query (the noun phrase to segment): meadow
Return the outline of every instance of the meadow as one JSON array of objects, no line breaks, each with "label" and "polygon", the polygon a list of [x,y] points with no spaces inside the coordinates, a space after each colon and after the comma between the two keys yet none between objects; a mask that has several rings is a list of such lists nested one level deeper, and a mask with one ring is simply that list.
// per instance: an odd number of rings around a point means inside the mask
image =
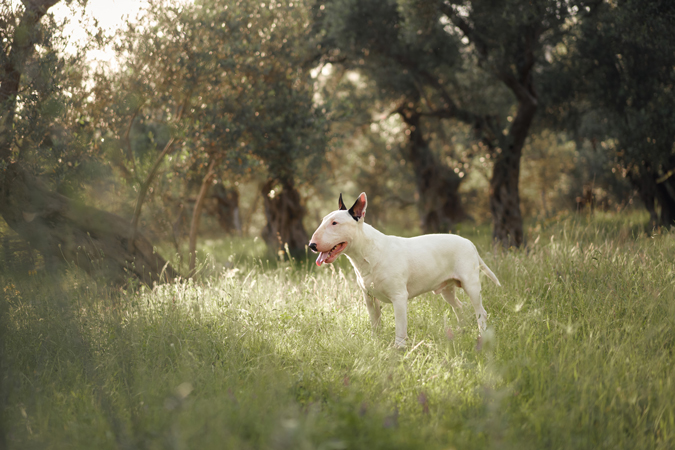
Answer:
[{"label": "meadow", "polygon": [[[2,442],[7,449],[112,449],[116,448],[179,449],[521,449],[673,448],[675,444],[675,394],[673,349],[675,338],[675,233],[646,231],[646,216],[635,213],[620,217],[598,214],[590,218],[574,216],[531,225],[527,250],[498,251],[491,248],[488,229],[465,227],[460,234],[472,239],[504,287],[498,288],[483,276],[483,297],[491,325],[479,346],[473,309],[468,305],[455,315],[440,297],[428,293],[410,302],[408,347],[402,351],[393,347],[394,327],[392,307],[384,304],[381,326],[373,336],[366,309],[347,259],[317,269],[312,260],[267,262],[249,249],[260,249],[259,241],[210,240],[198,278],[168,285],[112,290],[74,271],[57,280],[41,272],[27,276],[5,272],[0,277],[2,293],[0,338]],[[458,289],[460,301],[468,298]]]}]

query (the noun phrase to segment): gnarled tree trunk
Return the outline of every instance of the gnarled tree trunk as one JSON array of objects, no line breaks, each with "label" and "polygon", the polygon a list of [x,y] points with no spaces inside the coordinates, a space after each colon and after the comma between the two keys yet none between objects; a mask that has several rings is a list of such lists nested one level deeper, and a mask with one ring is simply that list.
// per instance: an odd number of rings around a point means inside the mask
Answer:
[{"label": "gnarled tree trunk", "polygon": [[509,70],[498,71],[497,75],[514,94],[518,101],[518,110],[507,136],[501,139],[501,146],[497,153],[492,175],[489,186],[489,202],[493,220],[493,241],[498,242],[506,248],[519,247],[525,243],[519,196],[519,175],[522,150],[537,109],[537,97],[533,87],[531,73],[534,60],[531,50],[526,53],[529,60],[521,69],[517,77]]},{"label": "gnarled tree trunk", "polygon": [[656,196],[661,208],[661,213],[660,217],[661,225],[667,227],[675,227],[675,156],[671,156],[663,169],[664,173],[660,173],[656,178]]},{"label": "gnarled tree trunk", "polygon": [[493,221],[493,240],[500,243],[505,247],[518,247],[523,244],[524,239],[522,218],[521,214],[518,183],[519,179],[520,152],[506,151],[500,155],[495,163],[489,186],[489,203]]},{"label": "gnarled tree trunk", "polygon": [[[295,257],[305,256],[305,247],[309,242],[309,236],[304,228],[303,221],[306,211],[301,202],[300,196],[294,185],[293,181],[287,179],[282,181],[268,180],[262,187],[261,193],[264,200],[264,205],[267,222],[262,231],[262,236],[271,252],[280,255],[285,251],[285,245],[288,245],[291,255]],[[277,190],[278,185],[281,189]]]},{"label": "gnarled tree trunk", "polygon": [[675,227],[675,176],[671,175],[670,177],[660,182],[657,180],[656,187],[657,185],[657,198],[661,207],[660,222],[663,227]]},{"label": "gnarled tree trunk", "polygon": [[241,237],[242,232],[242,228],[239,205],[239,192],[235,189],[228,189],[221,183],[214,186],[214,191],[213,196],[216,200],[215,213],[221,226],[226,233],[230,234],[235,233]]},{"label": "gnarled tree trunk", "polygon": [[9,226],[43,255],[46,266],[51,269],[67,264],[74,264],[95,277],[102,277],[116,285],[124,285],[130,277],[135,277],[147,285],[176,277],[174,270],[154,249],[151,243],[140,232],[130,246],[133,233],[128,220],[111,213],[80,204],[60,194],[51,191],[41,182],[18,164],[13,163],[0,173],[0,214]]},{"label": "gnarled tree trunk", "polygon": [[25,10],[16,29],[11,45],[11,49],[3,62],[4,67],[0,68],[0,162],[9,162],[12,153],[13,123],[15,114],[16,98],[19,89],[23,67],[33,54],[38,33],[38,24],[49,8],[60,1],[58,0],[35,0],[24,2]]},{"label": "gnarled tree trunk", "polygon": [[409,127],[410,132],[408,145],[404,152],[404,157],[412,166],[415,173],[416,189],[419,197],[418,208],[421,220],[421,226],[424,233],[448,233],[456,223],[467,218],[467,214],[462,206],[458,190],[462,180],[454,171],[440,162],[433,153],[424,137],[420,124],[420,114],[406,110],[399,110],[399,113],[404,121]]},{"label": "gnarled tree trunk", "polygon": [[[665,173],[656,173],[649,164],[644,163],[640,166],[634,166],[633,170],[629,171],[629,178],[632,184],[638,192],[646,208],[650,215],[650,226],[655,227],[663,226],[668,227],[675,226],[675,158],[671,158],[667,166]],[[660,207],[660,211],[657,210],[657,203]]]}]

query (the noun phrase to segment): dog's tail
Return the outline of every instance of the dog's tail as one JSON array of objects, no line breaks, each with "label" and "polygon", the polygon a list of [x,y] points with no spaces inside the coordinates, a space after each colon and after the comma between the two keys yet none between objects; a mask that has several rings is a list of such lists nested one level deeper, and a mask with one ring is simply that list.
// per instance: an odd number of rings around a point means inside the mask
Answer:
[{"label": "dog's tail", "polygon": [[485,263],[480,256],[479,254],[478,256],[480,269],[498,286],[502,286],[501,285],[499,281],[495,275],[491,270]]}]

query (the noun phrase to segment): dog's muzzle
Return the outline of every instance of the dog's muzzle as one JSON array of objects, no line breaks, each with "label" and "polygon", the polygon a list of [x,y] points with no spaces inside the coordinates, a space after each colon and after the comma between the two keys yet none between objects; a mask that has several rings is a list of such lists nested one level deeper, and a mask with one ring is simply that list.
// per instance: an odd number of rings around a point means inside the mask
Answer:
[{"label": "dog's muzzle", "polygon": [[317,244],[315,243],[310,243],[309,247],[314,253],[318,252],[317,248]]}]

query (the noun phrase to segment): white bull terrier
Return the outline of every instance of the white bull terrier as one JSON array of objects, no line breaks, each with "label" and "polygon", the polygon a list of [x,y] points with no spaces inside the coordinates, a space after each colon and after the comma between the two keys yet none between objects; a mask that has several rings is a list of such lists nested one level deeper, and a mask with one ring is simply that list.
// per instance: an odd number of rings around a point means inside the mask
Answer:
[{"label": "white bull terrier", "polygon": [[430,291],[440,295],[454,308],[463,306],[455,296],[455,286],[462,287],[470,298],[474,308],[480,333],[486,329],[486,312],[482,304],[479,268],[497,285],[501,286],[497,278],[480,257],[476,248],[471,241],[453,234],[431,234],[408,238],[385,235],[364,222],[367,205],[366,193],[361,193],[352,208],[347,210],[340,194],[339,209],[325,216],[321,224],[312,236],[309,247],[312,251],[320,253],[315,264],[333,263],[343,252],[352,263],[367,306],[374,332],[379,323],[381,310],[378,300],[393,304],[395,319],[395,346],[404,347],[407,334],[407,303],[409,299]]}]

